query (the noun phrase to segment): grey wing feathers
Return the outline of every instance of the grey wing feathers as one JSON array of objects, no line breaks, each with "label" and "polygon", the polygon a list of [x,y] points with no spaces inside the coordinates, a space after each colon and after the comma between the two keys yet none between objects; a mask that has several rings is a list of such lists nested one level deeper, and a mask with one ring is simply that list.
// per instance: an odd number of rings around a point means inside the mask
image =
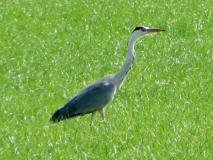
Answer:
[{"label": "grey wing feathers", "polygon": [[54,122],[60,121],[60,120],[73,117],[79,115],[83,115],[89,113],[94,112],[101,109],[108,103],[112,100],[116,90],[116,86],[114,84],[106,82],[97,82],[93,84],[84,89],[67,103],[64,107],[56,111],[53,115],[51,119]]}]

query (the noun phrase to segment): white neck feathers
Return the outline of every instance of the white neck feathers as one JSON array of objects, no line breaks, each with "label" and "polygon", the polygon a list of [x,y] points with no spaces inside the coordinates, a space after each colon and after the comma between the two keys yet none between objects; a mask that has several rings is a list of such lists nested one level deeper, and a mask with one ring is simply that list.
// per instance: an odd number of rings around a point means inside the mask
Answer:
[{"label": "white neck feathers", "polygon": [[139,35],[137,32],[133,32],[129,39],[128,46],[128,52],[125,62],[122,67],[120,71],[117,73],[116,74],[113,80],[116,86],[119,88],[121,87],[122,83],[125,78],[125,77],[131,68],[132,65],[134,61],[134,58],[135,54],[134,56],[135,51],[134,48],[136,40]]}]

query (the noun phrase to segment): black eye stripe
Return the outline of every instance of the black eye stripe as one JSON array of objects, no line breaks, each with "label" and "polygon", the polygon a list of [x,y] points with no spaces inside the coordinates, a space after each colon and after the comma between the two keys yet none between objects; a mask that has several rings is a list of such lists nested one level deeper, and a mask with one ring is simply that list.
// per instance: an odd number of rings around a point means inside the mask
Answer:
[{"label": "black eye stripe", "polygon": [[140,27],[136,27],[134,30],[134,31],[139,30],[142,28]]},{"label": "black eye stripe", "polygon": [[140,30],[145,31],[147,29],[145,27],[141,26],[137,26],[134,30],[133,32],[137,30]]}]

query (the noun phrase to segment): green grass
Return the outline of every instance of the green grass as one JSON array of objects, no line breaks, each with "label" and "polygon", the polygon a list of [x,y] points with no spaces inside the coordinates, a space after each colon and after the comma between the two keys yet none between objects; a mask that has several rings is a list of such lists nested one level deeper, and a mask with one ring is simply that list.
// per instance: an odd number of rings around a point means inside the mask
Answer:
[{"label": "green grass", "polygon": [[[127,0],[120,0],[115,2],[101,1],[37,1],[0,1],[0,8],[0,139],[0,159],[111,159],[193,159],[213,159],[213,112],[212,95],[213,87],[212,83],[213,23],[213,17],[212,13],[213,3],[209,0],[204,1],[200,0],[191,1],[179,0],[168,1],[164,0],[135,1]],[[135,63],[123,86],[107,109],[107,122],[102,122],[100,116],[96,116],[92,128],[89,115],[55,124],[50,124],[49,119],[52,113],[68,101],[76,92],[87,84],[108,74],[118,71],[123,62],[127,51],[126,46],[128,38],[135,26],[141,23],[147,26],[165,28],[167,32],[145,37],[137,43],[136,50],[137,54]]]}]

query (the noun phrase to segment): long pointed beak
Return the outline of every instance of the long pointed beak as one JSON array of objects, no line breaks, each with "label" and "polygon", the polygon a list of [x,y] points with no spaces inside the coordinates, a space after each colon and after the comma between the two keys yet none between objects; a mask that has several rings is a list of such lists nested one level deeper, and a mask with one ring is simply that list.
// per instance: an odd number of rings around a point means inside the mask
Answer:
[{"label": "long pointed beak", "polygon": [[166,31],[164,29],[154,28],[147,28],[146,31],[149,32],[159,32]]}]

